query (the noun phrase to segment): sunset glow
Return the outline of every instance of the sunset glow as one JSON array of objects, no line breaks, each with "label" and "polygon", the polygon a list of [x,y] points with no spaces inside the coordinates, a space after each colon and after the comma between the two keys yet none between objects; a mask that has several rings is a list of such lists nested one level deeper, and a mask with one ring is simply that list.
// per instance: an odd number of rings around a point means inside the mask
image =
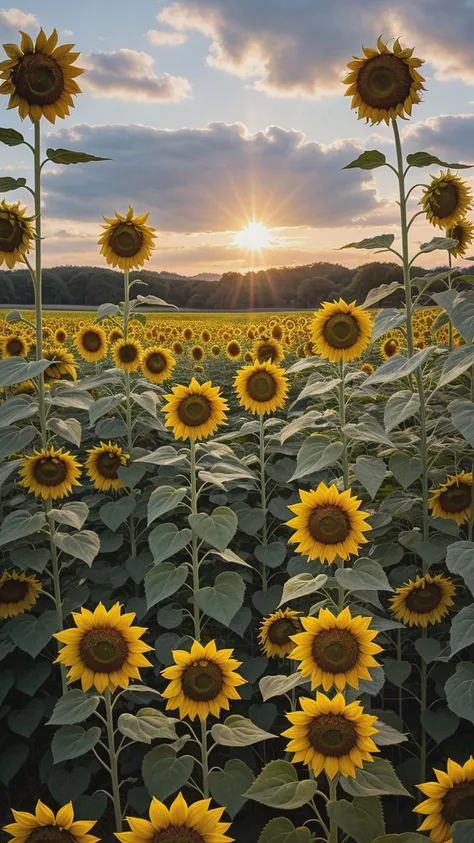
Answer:
[{"label": "sunset glow", "polygon": [[264,248],[268,248],[271,244],[270,232],[265,226],[257,222],[250,222],[242,231],[237,233],[235,239],[235,243],[244,249],[251,251],[259,251]]}]

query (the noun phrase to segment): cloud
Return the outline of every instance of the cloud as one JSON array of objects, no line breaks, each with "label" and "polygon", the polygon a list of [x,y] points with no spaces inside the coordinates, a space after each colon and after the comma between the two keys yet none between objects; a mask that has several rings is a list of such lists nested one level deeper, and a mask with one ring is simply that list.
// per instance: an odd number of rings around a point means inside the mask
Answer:
[{"label": "cloud", "polygon": [[472,33],[474,29],[474,7],[469,0],[455,0],[456,11],[444,0],[400,0],[391,8],[377,0],[332,0],[329,10],[327,4],[313,0],[274,0],[269,11],[270,0],[173,0],[159,13],[158,20],[180,33],[196,29],[212,40],[207,62],[217,68],[252,80],[255,87],[271,94],[288,95],[321,96],[341,91],[340,81],[347,62],[354,53],[360,54],[361,44],[373,43],[382,31],[387,38],[403,34],[405,44],[411,45],[416,42],[418,54],[435,68],[440,77],[457,76],[468,82],[474,82],[474,53],[472,49]]},{"label": "cloud", "polygon": [[213,123],[202,129],[161,130],[139,125],[97,126],[81,125],[51,133],[47,138],[48,145],[81,149],[97,155],[111,157],[114,161],[57,169],[44,175],[46,214],[50,217],[90,220],[92,214],[110,214],[112,208],[126,208],[130,202],[141,212],[151,210],[151,224],[163,231],[192,232],[238,230],[253,218],[269,226],[306,226],[328,228],[351,225],[360,218],[364,221],[384,207],[377,196],[373,174],[358,170],[341,171],[342,167],[361,153],[355,141],[345,140],[326,146],[308,141],[302,133],[274,126],[251,135],[242,124]]},{"label": "cloud", "polygon": [[150,29],[147,33],[147,37],[150,42],[156,46],[180,46],[188,41],[188,37],[186,34],[178,32],[171,32],[162,30]]},{"label": "cloud", "polygon": [[6,35],[10,37],[10,30],[15,31],[16,34],[20,30],[25,30],[33,28],[39,29],[39,24],[35,15],[30,13],[26,13],[17,8],[3,9],[0,9],[0,22],[2,29],[6,28]]},{"label": "cloud", "polygon": [[[448,115],[439,116],[422,121],[408,124],[403,131],[403,141],[410,151],[425,151],[435,155],[445,161],[469,164],[474,164],[474,152],[472,140],[474,133],[474,114]],[[466,170],[463,176],[470,176],[472,171]]]},{"label": "cloud", "polygon": [[148,102],[158,101],[163,102],[177,102],[189,97],[191,93],[191,84],[186,78],[175,76],[165,73],[158,77],[154,70],[154,58],[147,53],[124,48],[115,51],[90,53],[85,58],[84,64],[89,72],[84,78],[83,87],[91,92],[96,97],[127,99],[132,97],[136,100]]}]

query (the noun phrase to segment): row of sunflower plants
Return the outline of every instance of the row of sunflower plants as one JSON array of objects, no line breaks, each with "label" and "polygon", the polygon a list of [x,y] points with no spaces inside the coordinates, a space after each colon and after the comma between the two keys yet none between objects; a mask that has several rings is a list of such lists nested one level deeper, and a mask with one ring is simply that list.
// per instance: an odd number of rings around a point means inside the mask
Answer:
[{"label": "row of sunflower plants", "polygon": [[[465,843],[473,836],[474,762],[467,748],[474,724],[470,648],[474,642],[473,567],[474,322],[472,293],[458,291],[452,278],[451,258],[464,257],[472,238],[470,189],[452,170],[463,169],[421,151],[404,159],[398,124],[419,100],[423,83],[413,51],[381,41],[349,63],[348,91],[360,117],[393,127],[396,163],[372,149],[347,166],[369,170],[387,166],[397,180],[400,200],[400,248],[391,233],[348,244],[352,248],[392,252],[404,266],[405,309],[372,311],[398,284],[373,291],[361,307],[343,300],[324,304],[314,317],[308,338],[313,354],[287,367],[257,359],[238,370],[233,383],[212,384],[198,368],[191,380],[177,381],[173,352],[159,346],[148,349],[142,378],[143,352],[130,327],[147,319],[138,307],[163,301],[135,294],[129,272],[150,259],[156,235],[145,214],[125,213],[105,218],[99,245],[106,262],[123,270],[124,302],[99,308],[96,321],[81,328],[76,343],[82,359],[79,381],[72,351],[43,356],[41,174],[48,161],[65,166],[101,160],[85,153],[62,149],[41,151],[40,121],[66,117],[79,92],[77,52],[41,31],[35,42],[23,32],[21,45],[6,44],[0,90],[34,127],[33,145],[14,129],[0,129],[2,143],[28,146],[34,158],[34,185],[23,179],[0,179],[1,190],[27,189],[34,197],[34,215],[5,201],[0,208],[0,257],[11,267],[22,261],[29,267],[35,292],[35,360],[14,356],[0,361],[0,384],[6,392],[0,411],[2,506],[0,604],[1,709],[0,776],[6,834],[21,842],[88,843],[114,834],[124,843],[227,843],[232,840],[266,843],[423,843],[425,830],[436,843]],[[447,327],[447,343],[417,350],[413,325],[415,308],[433,303],[443,310],[432,331]],[[439,248],[448,254],[450,270],[412,279],[412,261]],[[418,213],[443,230],[411,256],[409,230]],[[398,329],[397,352],[373,371],[370,344]],[[420,209],[408,218],[419,184],[409,187],[411,172],[432,164],[447,169],[421,188]],[[104,319],[116,325],[112,367],[104,353]],[[33,383],[34,394],[11,394],[24,381]],[[22,313],[12,312],[7,320],[33,326]],[[446,284],[444,292],[430,295],[434,282]]]}]

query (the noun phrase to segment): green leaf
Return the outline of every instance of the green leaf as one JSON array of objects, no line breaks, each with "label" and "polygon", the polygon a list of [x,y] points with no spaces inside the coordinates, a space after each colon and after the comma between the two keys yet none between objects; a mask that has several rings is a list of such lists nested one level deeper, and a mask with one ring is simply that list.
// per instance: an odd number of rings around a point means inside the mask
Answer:
[{"label": "green leaf", "polygon": [[209,786],[212,797],[218,805],[224,806],[232,821],[247,800],[245,794],[252,784],[255,778],[251,769],[242,761],[238,759],[230,759],[225,765],[224,770],[212,770],[209,774]]},{"label": "green leaf", "polygon": [[409,487],[412,483],[420,477],[422,472],[422,463],[419,457],[412,456],[404,452],[397,452],[390,457],[389,464],[389,469],[393,474],[398,483],[405,489]]},{"label": "green leaf", "polygon": [[0,546],[32,534],[41,529],[46,524],[46,519],[43,512],[38,512],[32,515],[26,510],[19,510],[11,513],[4,518],[0,532]]},{"label": "green leaf", "polygon": [[89,409],[90,425],[92,426],[107,413],[121,404],[123,397],[120,393],[116,395],[108,396],[97,399],[94,403],[90,405]]},{"label": "green leaf", "polygon": [[259,742],[270,739],[274,739],[278,736],[265,731],[257,726],[249,719],[240,715],[231,715],[222,723],[217,723],[212,727],[211,732],[213,738],[219,745],[235,747],[251,746]]},{"label": "green leaf", "polygon": [[235,513],[228,507],[220,506],[215,509],[210,516],[205,513],[192,514],[188,517],[188,521],[193,531],[197,536],[208,544],[220,551],[224,551],[233,537],[237,529],[238,523],[238,519]]},{"label": "green leaf", "polygon": [[37,414],[38,410],[38,406],[37,402],[33,401],[28,397],[24,396],[18,396],[6,400],[0,407],[0,428],[4,428],[18,421],[23,420]]},{"label": "green leaf", "polygon": [[291,578],[284,584],[282,596],[278,607],[288,602],[313,593],[321,589],[326,583],[328,579],[327,575],[321,574],[314,577],[312,574],[304,572]]},{"label": "green leaf", "polygon": [[423,253],[428,253],[437,250],[450,250],[456,247],[458,243],[456,239],[445,237],[435,237],[430,241],[421,245],[419,251]]},{"label": "green leaf", "polygon": [[93,561],[98,554],[100,549],[100,541],[99,537],[95,532],[87,530],[82,531],[69,534],[61,532],[56,532],[53,537],[53,542],[59,549],[72,557],[77,558],[85,562],[90,567]]},{"label": "green leaf", "polygon": [[421,151],[407,155],[406,161],[410,167],[424,167],[434,164],[452,169],[460,169],[469,168],[473,165],[468,165],[457,163],[448,163],[429,153]]},{"label": "green leaf", "polygon": [[412,664],[407,661],[397,660],[389,658],[385,658],[383,662],[384,671],[387,678],[390,682],[398,687],[402,687],[411,673],[412,668]]},{"label": "green leaf", "polygon": [[[290,438],[303,430],[312,428],[316,420],[320,419],[322,414],[318,411],[312,410],[305,413],[301,416],[295,418],[290,422],[280,429],[280,439],[282,445]],[[294,367],[291,367],[286,371],[289,372]],[[297,362],[306,362],[301,360]]]},{"label": "green leaf", "polygon": [[29,363],[21,357],[12,357],[0,360],[0,387],[17,384],[23,381],[32,379],[47,369],[51,362],[42,360]]},{"label": "green leaf", "polygon": [[108,503],[101,507],[99,511],[99,515],[105,525],[114,532],[117,530],[120,525],[126,521],[136,508],[136,501],[130,494],[117,500]]},{"label": "green leaf", "polygon": [[80,725],[65,725],[56,732],[52,740],[51,746],[53,758],[55,764],[78,757],[90,751],[96,744],[100,738],[101,734],[101,727],[92,727],[86,731]]},{"label": "green leaf", "polygon": [[373,500],[384,479],[387,471],[384,460],[365,456],[361,456],[357,458],[354,468],[354,473],[357,479],[361,484],[369,493]]},{"label": "green leaf", "polygon": [[397,309],[382,308],[375,316],[372,334],[372,342],[378,339],[388,331],[401,326],[406,320],[406,313]]},{"label": "green leaf", "polygon": [[99,157],[85,153],[60,148],[56,149],[48,148],[46,151],[46,155],[49,160],[55,163],[65,165],[98,161],[113,160],[109,158]]},{"label": "green leaf", "polygon": [[458,716],[468,720],[474,724],[474,665],[470,662],[461,662],[456,665],[456,671],[447,681],[445,685],[445,689],[448,706]]},{"label": "green leaf", "polygon": [[34,426],[28,426],[20,429],[16,428],[8,429],[0,431],[0,460],[14,453],[22,453],[33,439],[39,434]]},{"label": "green leaf", "polygon": [[264,828],[258,840],[258,843],[313,843],[315,838],[311,831],[307,827],[303,826],[296,828],[292,822],[286,817],[279,817],[271,820]]},{"label": "green leaf", "polygon": [[65,504],[60,508],[49,510],[48,517],[58,523],[73,527],[78,530],[81,529],[89,513],[89,508],[84,502],[75,501]]},{"label": "green leaf", "polygon": [[448,406],[451,413],[451,421],[453,425],[469,443],[474,448],[474,403],[464,399],[459,399],[451,402]]},{"label": "green leaf", "polygon": [[385,406],[384,413],[384,423],[385,431],[389,433],[402,422],[414,415],[417,414],[420,408],[420,399],[418,393],[408,390],[401,390],[390,396]]},{"label": "green leaf", "polygon": [[152,522],[165,513],[174,509],[179,505],[186,495],[187,489],[184,487],[177,488],[165,485],[159,487],[152,492],[148,504],[148,519],[147,526],[149,526]]},{"label": "green leaf", "polygon": [[391,247],[395,238],[393,234],[384,234],[371,238],[367,238],[357,242],[352,242],[339,248],[342,249],[351,248],[362,249],[378,249],[385,250]]},{"label": "green leaf", "polygon": [[386,156],[377,150],[366,150],[356,159],[349,164],[342,168],[343,169],[359,168],[365,170],[369,170],[383,166],[386,162]]},{"label": "green leaf", "polygon": [[351,591],[363,590],[376,591],[388,591],[393,592],[383,568],[379,563],[374,560],[363,557],[356,560],[351,568],[337,569],[335,575],[337,582],[345,588]]},{"label": "green leaf", "polygon": [[21,649],[33,657],[36,658],[44,647],[49,643],[53,634],[58,631],[58,624],[55,610],[46,610],[37,620],[31,615],[17,616],[14,620],[15,622],[9,626],[9,635],[12,641]]},{"label": "green leaf", "polygon": [[372,307],[376,303],[389,296],[398,289],[403,289],[403,285],[396,281],[394,281],[388,284],[382,284],[369,291],[361,307],[365,309]]},{"label": "green leaf", "polygon": [[20,178],[16,179],[12,177],[2,177],[0,180],[0,193],[3,193],[15,190],[24,187],[26,184],[26,178]]},{"label": "green leaf", "polygon": [[154,566],[147,574],[145,578],[145,592],[148,610],[158,603],[166,599],[178,591],[187,579],[188,573],[187,565],[175,566],[171,563],[162,564]]},{"label": "green leaf", "polygon": [[192,531],[186,527],[180,531],[174,523],[165,523],[159,525],[153,529],[149,535],[148,540],[150,549],[153,555],[153,560],[156,565],[179,552],[191,542],[192,538]]},{"label": "green leaf", "polygon": [[474,820],[469,819],[455,822],[451,827],[450,832],[453,843],[473,843],[474,839]]},{"label": "green leaf", "polygon": [[23,135],[17,131],[11,128],[0,128],[0,142],[5,144],[8,146],[16,146],[25,143]]},{"label": "green leaf", "polygon": [[9,460],[2,465],[0,465],[0,489],[5,482],[12,473],[17,470],[20,465],[20,460],[18,459],[16,460]]},{"label": "green leaf", "polygon": [[426,731],[435,741],[439,745],[446,739],[455,733],[460,723],[460,718],[447,708],[438,708],[435,710],[426,710],[421,712],[420,716],[421,724]]},{"label": "green leaf", "polygon": [[27,738],[29,738],[38,726],[44,713],[45,701],[39,698],[29,700],[25,707],[21,709],[17,708],[13,709],[9,714],[7,719],[8,725],[13,732]]},{"label": "green leaf", "polygon": [[29,753],[29,748],[27,744],[23,743],[11,744],[0,754],[0,781],[7,787],[9,783],[27,760]]},{"label": "green leaf", "polygon": [[100,696],[87,694],[78,689],[72,689],[59,699],[55,706],[50,719],[46,725],[72,725],[83,722],[97,709],[100,701]]},{"label": "green leaf", "polygon": [[48,780],[48,787],[50,792],[53,797],[59,804],[64,805],[70,801],[74,801],[87,790],[90,782],[91,774],[88,768],[78,766],[69,771],[62,767],[53,769],[50,774]]},{"label": "green leaf", "polygon": [[450,633],[451,656],[452,656],[474,643],[474,604],[461,609],[452,621]]},{"label": "green leaf", "polygon": [[446,566],[450,572],[458,575],[463,578],[470,591],[474,596],[474,543],[467,541],[459,541],[451,544],[447,549],[446,562]]},{"label": "green leaf", "polygon": [[292,481],[316,472],[335,464],[341,455],[343,450],[343,446],[341,442],[332,442],[328,437],[317,434],[312,434],[305,440],[298,453],[297,458],[297,467],[294,473],[290,479]]},{"label": "green leaf", "polygon": [[423,365],[434,350],[432,346],[415,353],[411,358],[405,358],[397,355],[389,359],[372,374],[365,382],[365,386],[383,383],[390,383],[402,377],[406,377],[413,373]]},{"label": "green leaf", "polygon": [[[360,418],[360,422],[356,424],[354,423],[344,425],[343,432],[351,439],[366,442],[374,442],[391,446],[393,447],[393,443],[387,435],[382,427],[377,420],[368,414],[363,414]],[[370,380],[369,378],[366,383]]]},{"label": "green leaf", "polygon": [[299,781],[295,768],[288,762],[281,760],[275,760],[266,765],[246,794],[247,797],[267,806],[284,810],[290,810],[298,808],[307,803],[312,799],[318,789],[317,783],[313,780]]},{"label": "green leaf", "polygon": [[193,771],[194,759],[190,756],[177,757],[175,750],[168,746],[161,745],[154,748],[144,756],[142,767],[142,774],[145,785],[150,795],[156,797],[162,801],[175,792],[182,789],[189,779]]},{"label": "green leaf", "polygon": [[[51,672],[51,662],[44,660],[37,660],[32,664],[27,666],[27,668],[18,673],[16,678],[15,685],[18,690],[30,696],[34,696],[49,676]],[[0,700],[1,702],[1,693]]]},{"label": "green leaf", "polygon": [[411,796],[405,788],[397,776],[390,762],[382,758],[376,758],[371,762],[365,762],[363,767],[357,769],[355,777],[342,777],[340,782],[344,790],[351,795],[355,797],[367,797],[387,795],[392,795]]},{"label": "green leaf", "polygon": [[441,388],[459,377],[473,365],[474,361],[474,345],[463,345],[450,351],[445,359],[438,387]]},{"label": "green leaf", "polygon": [[316,381],[310,378],[307,384],[299,394],[294,404],[308,397],[314,397],[322,395],[335,389],[340,383],[340,378],[325,379]]},{"label": "green leaf", "polygon": [[309,682],[298,672],[288,675],[276,675],[266,676],[261,679],[259,683],[259,687],[264,703],[273,697],[286,694],[291,690],[300,685]]},{"label": "green leaf", "polygon": [[179,720],[167,716],[159,710],[150,708],[146,708],[139,711],[136,716],[129,713],[120,714],[118,721],[118,729],[124,735],[136,741],[151,744],[152,740],[160,738],[170,740],[177,740],[178,736],[176,732],[175,725]]},{"label": "green leaf", "polygon": [[286,545],[280,541],[276,541],[266,545],[257,545],[254,551],[254,554],[258,561],[272,569],[278,568],[284,561],[286,557]]},{"label": "green leaf", "polygon": [[48,419],[46,427],[58,436],[67,441],[72,443],[78,447],[80,446],[82,437],[82,427],[79,421],[74,418],[57,418],[56,417]]},{"label": "green leaf", "polygon": [[235,572],[231,571],[226,571],[217,576],[213,586],[202,588],[195,593],[194,597],[197,604],[203,612],[228,627],[232,619],[241,607],[243,603],[245,591],[245,584],[241,576]]},{"label": "green leaf", "polygon": [[178,452],[173,446],[166,445],[168,446],[162,446],[156,450],[135,460],[136,463],[142,463],[158,465],[173,465],[187,462],[189,458],[189,453],[188,449],[184,449]]},{"label": "green leaf", "polygon": [[389,746],[408,741],[408,736],[404,733],[400,732],[396,729],[390,726],[378,718],[374,723],[374,728],[377,728],[377,733],[372,737],[377,746]]},{"label": "green leaf", "polygon": [[358,843],[372,843],[373,839],[385,831],[381,804],[379,799],[375,796],[366,798],[357,798],[350,802],[341,799],[327,804],[327,811],[329,816],[350,838]]},{"label": "green leaf", "polygon": [[118,476],[127,488],[131,489],[135,488],[145,475],[146,473],[146,467],[143,465],[136,465],[136,461],[125,466],[120,466],[117,471]]},{"label": "green leaf", "polygon": [[435,660],[440,653],[442,648],[440,642],[434,638],[420,638],[415,641],[415,648],[425,663],[428,664]]}]

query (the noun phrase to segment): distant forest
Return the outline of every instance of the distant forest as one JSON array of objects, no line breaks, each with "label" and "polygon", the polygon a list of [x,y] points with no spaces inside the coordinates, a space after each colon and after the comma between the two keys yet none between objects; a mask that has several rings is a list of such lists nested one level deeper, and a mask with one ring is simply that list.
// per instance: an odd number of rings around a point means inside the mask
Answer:
[{"label": "distant forest", "polygon": [[[370,290],[380,285],[402,280],[402,269],[398,263],[369,262],[353,269],[338,264],[320,262],[301,266],[284,267],[244,273],[227,272],[217,281],[186,278],[147,270],[131,272],[130,279],[140,279],[145,284],[133,286],[134,293],[155,295],[180,308],[227,310],[261,308],[315,308],[322,301],[342,296],[347,300],[362,303]],[[104,268],[69,266],[59,266],[43,271],[43,289],[44,303],[68,306],[88,305],[94,308],[105,302],[119,303],[123,298],[123,278],[121,273]],[[27,269],[0,271],[0,305],[20,304],[32,304],[34,300],[31,280]],[[398,306],[402,301],[402,291],[398,291],[384,301],[384,306]],[[428,272],[441,271],[444,267],[428,270],[421,267],[412,267],[412,277],[424,276]],[[474,274],[474,267],[462,270],[454,270],[453,275]],[[444,286],[439,282],[439,291]],[[430,289],[436,292],[436,285]]]}]

